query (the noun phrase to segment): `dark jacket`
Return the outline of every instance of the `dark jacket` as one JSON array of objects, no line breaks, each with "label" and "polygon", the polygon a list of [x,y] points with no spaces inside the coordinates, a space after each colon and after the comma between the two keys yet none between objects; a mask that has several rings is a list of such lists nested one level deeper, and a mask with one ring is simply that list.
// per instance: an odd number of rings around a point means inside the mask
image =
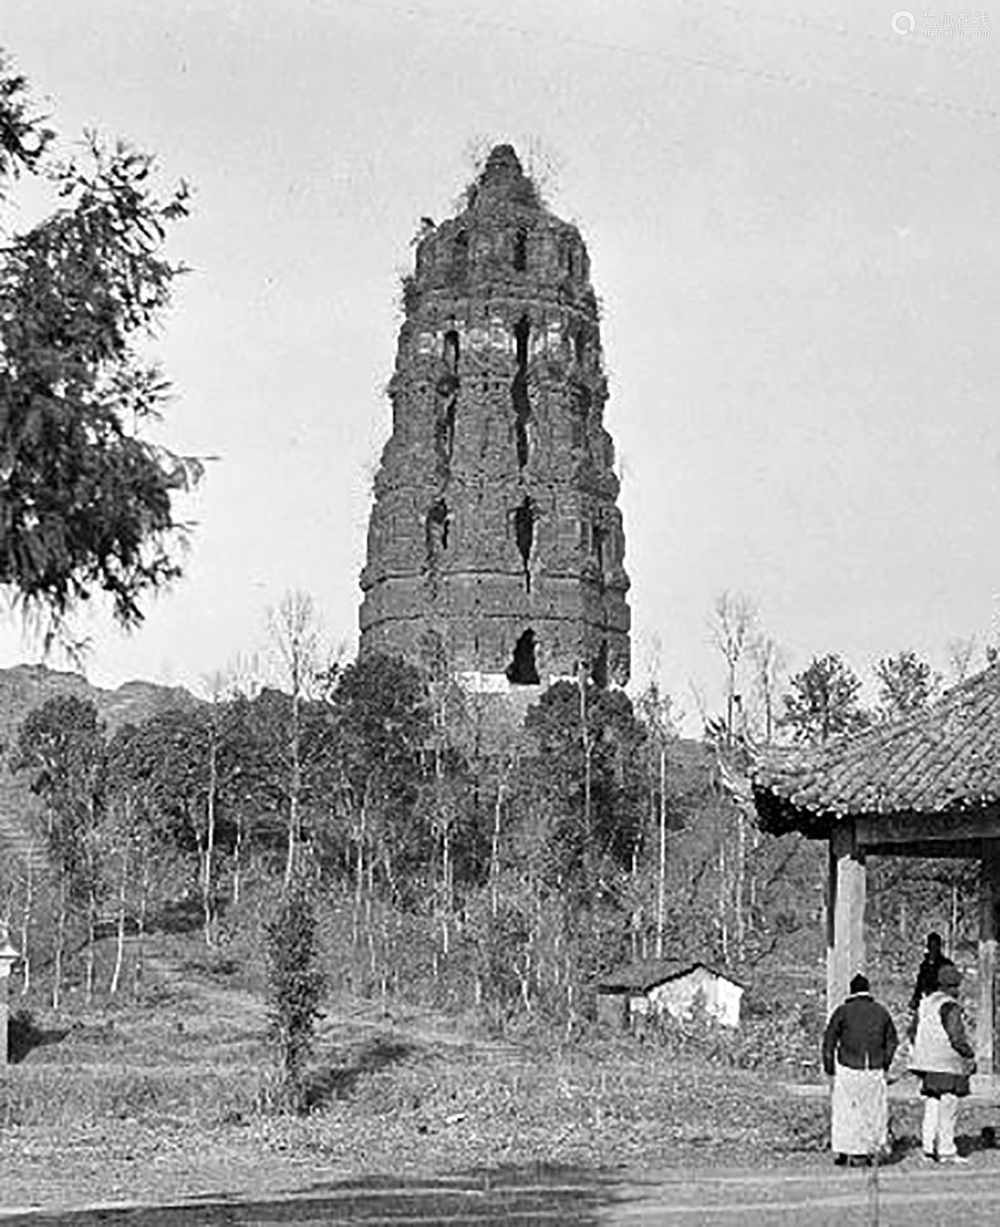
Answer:
[{"label": "dark jacket", "polygon": [[834,1074],[837,1063],[855,1069],[889,1069],[898,1043],[897,1031],[888,1010],[873,999],[870,993],[852,994],[836,1008],[830,1018],[823,1037],[822,1052],[824,1071],[830,1075]]}]

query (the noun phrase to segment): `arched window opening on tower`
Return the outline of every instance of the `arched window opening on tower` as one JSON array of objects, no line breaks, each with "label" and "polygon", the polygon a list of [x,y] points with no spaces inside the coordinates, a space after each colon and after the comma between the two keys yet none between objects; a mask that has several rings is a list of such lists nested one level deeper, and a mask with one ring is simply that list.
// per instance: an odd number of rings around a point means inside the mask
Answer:
[{"label": "arched window opening on tower", "polygon": [[602,525],[594,524],[593,529],[593,555],[596,561],[601,583],[603,585],[608,558],[609,535],[607,528]]},{"label": "arched window opening on tower", "polygon": [[588,343],[584,332],[582,329],[576,332],[574,339],[575,359],[578,365],[585,365],[588,354]]},{"label": "arched window opening on tower", "polygon": [[458,281],[464,281],[468,275],[469,252],[469,235],[464,231],[460,231],[455,238],[452,253],[452,270],[453,278]]},{"label": "arched window opening on tower", "polygon": [[459,335],[456,330],[450,330],[445,333],[443,347],[443,360],[449,372],[453,375],[457,375],[460,348]]},{"label": "arched window opening on tower", "polygon": [[519,638],[515,646],[511,663],[506,672],[507,679],[513,685],[538,685],[540,680],[535,657],[536,645],[534,632],[529,627]]},{"label": "arched window opening on tower", "polygon": [[459,381],[455,375],[447,374],[439,379],[436,386],[437,398],[434,427],[435,433],[435,448],[440,466],[444,471],[449,468],[453,452],[457,409],[457,396]]},{"label": "arched window opening on tower", "polygon": [[534,524],[534,511],[530,501],[526,496],[514,513],[515,540],[522,559],[526,589],[530,594],[531,588],[530,558],[533,546]]},{"label": "arched window opening on tower", "polygon": [[515,434],[517,455],[519,467],[524,468],[527,464],[529,456],[529,447],[527,425],[531,412],[527,383],[527,372],[530,331],[530,322],[527,316],[522,316],[515,327],[515,356],[517,367],[511,387],[511,395],[515,418]]},{"label": "arched window opening on tower", "polygon": [[572,394],[572,407],[574,411],[571,424],[571,443],[574,448],[584,448],[587,444],[590,426],[590,415],[593,402],[593,395],[589,387],[581,381],[575,381],[571,384]]},{"label": "arched window opening on tower", "polygon": [[515,270],[521,272],[526,271],[527,267],[527,235],[525,230],[519,229],[515,236],[514,245],[513,266]]},{"label": "arched window opening on tower", "polygon": [[595,685],[602,690],[608,686],[608,661],[609,649],[607,640],[603,640],[591,667],[591,677]]},{"label": "arched window opening on tower", "polygon": [[447,549],[448,545],[450,518],[449,508],[444,500],[438,500],[432,504],[427,513],[425,522],[426,538],[427,560],[429,566],[433,566],[436,559],[440,553]]}]

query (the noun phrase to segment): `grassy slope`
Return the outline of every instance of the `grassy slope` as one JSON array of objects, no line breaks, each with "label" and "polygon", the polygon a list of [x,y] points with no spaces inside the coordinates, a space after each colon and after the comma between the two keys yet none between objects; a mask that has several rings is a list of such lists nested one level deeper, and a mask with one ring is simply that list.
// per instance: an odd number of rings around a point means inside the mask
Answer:
[{"label": "grassy slope", "polygon": [[[823,1099],[794,1097],[781,1087],[781,1071],[749,1072],[694,1058],[669,1059],[658,1045],[598,1037],[572,1045],[494,1043],[440,1015],[392,1002],[390,1009],[346,995],[331,998],[320,1031],[314,1112],[299,1120],[267,1113],[270,1078],[263,1003],[230,960],[207,957],[194,936],[157,935],[146,1003],[76,1010],[59,1021],[38,1016],[42,1040],[0,1080],[0,1205],[172,1197],[214,1191],[258,1193],[365,1174],[401,1175],[540,1164],[633,1172],[682,1165],[827,1164],[827,1109]],[[915,1137],[917,1105],[896,1105],[897,1131]],[[965,1109],[961,1125],[966,1133],[989,1121],[990,1114]]]}]

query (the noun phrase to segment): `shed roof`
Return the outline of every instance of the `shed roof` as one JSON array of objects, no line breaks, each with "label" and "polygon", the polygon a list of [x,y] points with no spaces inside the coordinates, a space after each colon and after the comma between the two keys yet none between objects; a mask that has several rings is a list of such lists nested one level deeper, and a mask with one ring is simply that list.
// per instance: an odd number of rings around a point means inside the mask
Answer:
[{"label": "shed roof", "polygon": [[703,968],[713,975],[740,986],[732,977],[700,961],[656,960],[646,960],[627,965],[602,977],[597,984],[598,992],[615,993],[632,991],[644,992],[660,984],[677,979],[699,968]]},{"label": "shed roof", "polygon": [[765,751],[750,771],[754,801],[765,829],[778,833],[796,829],[813,836],[824,836],[837,819],[848,815],[923,814],[980,808],[1000,801],[1000,663],[954,687],[927,709],[815,747]]}]

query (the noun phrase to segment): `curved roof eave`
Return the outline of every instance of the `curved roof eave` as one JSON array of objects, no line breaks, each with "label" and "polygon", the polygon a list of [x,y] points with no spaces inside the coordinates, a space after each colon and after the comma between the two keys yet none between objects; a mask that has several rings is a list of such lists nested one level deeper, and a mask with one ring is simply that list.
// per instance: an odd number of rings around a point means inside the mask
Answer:
[{"label": "curved roof eave", "polygon": [[931,814],[982,808],[1000,802],[1000,665],[994,665],[948,691],[929,708],[814,747],[770,749],[759,756],[749,776],[754,802],[763,829],[779,835],[796,829],[813,839],[827,836],[835,822],[850,815]]}]

